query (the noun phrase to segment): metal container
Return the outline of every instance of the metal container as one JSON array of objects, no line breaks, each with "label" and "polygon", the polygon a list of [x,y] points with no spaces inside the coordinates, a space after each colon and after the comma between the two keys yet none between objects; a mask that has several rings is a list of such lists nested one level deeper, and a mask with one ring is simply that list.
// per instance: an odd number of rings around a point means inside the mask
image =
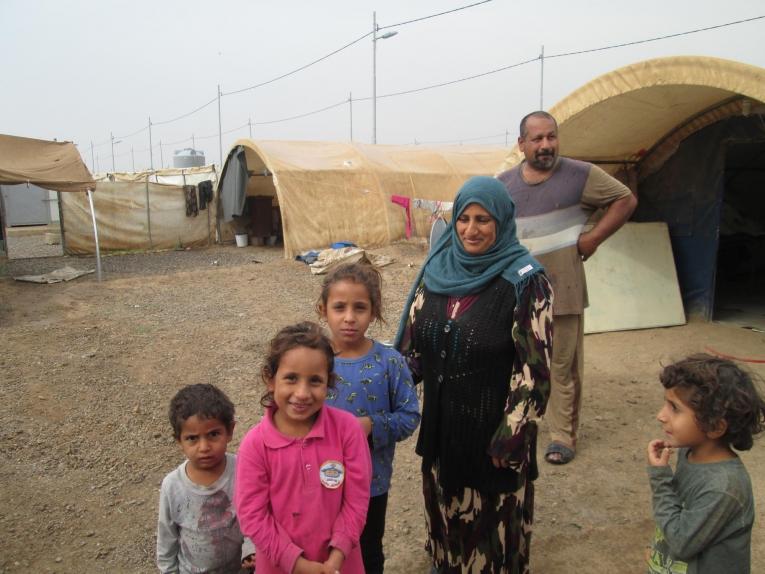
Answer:
[{"label": "metal container", "polygon": [[175,150],[173,158],[173,167],[178,168],[199,167],[205,165],[205,159],[204,152],[190,148],[186,148],[179,150]]}]

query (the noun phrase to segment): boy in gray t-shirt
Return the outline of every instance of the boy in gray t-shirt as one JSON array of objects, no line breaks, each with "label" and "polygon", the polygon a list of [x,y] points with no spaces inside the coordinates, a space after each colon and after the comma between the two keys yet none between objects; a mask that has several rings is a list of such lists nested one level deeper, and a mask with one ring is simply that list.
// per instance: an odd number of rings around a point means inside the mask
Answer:
[{"label": "boy in gray t-shirt", "polygon": [[[745,467],[733,450],[750,450],[754,435],[762,431],[765,420],[765,402],[754,385],[751,376],[730,361],[698,353],[666,367],[659,377],[665,389],[665,402],[657,417],[666,436],[665,440],[652,440],[648,447],[648,469],[656,528],[648,563],[648,574],[748,574],[750,570],[751,533],[754,520],[754,503],[750,479]],[[674,475],[669,464],[670,453],[679,448],[677,465]]]},{"label": "boy in gray t-shirt", "polygon": [[161,573],[180,573],[235,574],[252,570],[254,549],[253,544],[242,536],[233,503],[236,456],[226,452],[234,429],[234,406],[224,393],[212,385],[198,384],[182,388],[171,401],[169,415],[175,438],[187,459],[164,478],[161,486],[157,535],[157,564]]}]

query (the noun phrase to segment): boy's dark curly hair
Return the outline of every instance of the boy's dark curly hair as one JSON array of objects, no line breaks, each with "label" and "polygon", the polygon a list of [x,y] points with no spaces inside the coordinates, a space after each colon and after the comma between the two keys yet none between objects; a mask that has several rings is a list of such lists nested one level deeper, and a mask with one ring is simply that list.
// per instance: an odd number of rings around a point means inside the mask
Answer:
[{"label": "boy's dark curly hair", "polygon": [[694,410],[696,421],[703,432],[712,432],[721,420],[727,423],[727,429],[721,440],[736,449],[742,451],[751,449],[753,445],[753,436],[761,432],[765,425],[765,403],[753,380],[753,375],[728,360],[702,353],[692,355],[663,369],[660,380],[664,388],[680,390],[680,398]]},{"label": "boy's dark curly hair", "polygon": [[[295,348],[304,347],[321,351],[325,355],[327,362],[328,387],[333,388],[335,383],[334,366],[334,351],[330,341],[318,324],[308,321],[285,327],[279,331],[271,341],[268,353],[261,370],[262,381],[267,385],[271,379],[275,376],[282,358],[287,352]],[[269,407],[273,405],[273,393],[267,390],[261,397],[260,402],[262,406]]]},{"label": "boy's dark curly hair", "polygon": [[183,422],[187,419],[195,415],[202,419],[217,419],[225,426],[229,433],[233,432],[235,416],[235,407],[223,391],[210,384],[194,384],[185,387],[178,391],[171,401],[168,411],[169,419],[173,429],[174,439],[180,440]]}]

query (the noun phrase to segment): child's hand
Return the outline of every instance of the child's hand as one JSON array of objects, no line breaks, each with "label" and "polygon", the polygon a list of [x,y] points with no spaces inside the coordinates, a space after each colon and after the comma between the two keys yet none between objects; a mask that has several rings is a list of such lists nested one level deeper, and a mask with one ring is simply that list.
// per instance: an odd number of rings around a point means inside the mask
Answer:
[{"label": "child's hand", "polygon": [[673,450],[665,441],[659,439],[650,441],[648,447],[648,464],[651,466],[668,466],[670,455],[672,454]]},{"label": "child's hand", "polygon": [[293,569],[293,574],[321,574],[325,571],[322,563],[317,562],[308,560],[300,556],[297,561]]},{"label": "child's hand", "polygon": [[370,436],[369,435],[372,431],[372,418],[364,416],[366,417],[358,417],[357,421],[358,420],[366,436]]},{"label": "child's hand", "polygon": [[253,570],[255,566],[255,554],[253,553],[242,559],[241,567],[249,571]]},{"label": "child's hand", "polygon": [[323,565],[322,574],[339,574],[344,560],[344,554],[339,550],[335,548],[332,548],[328,559]]}]

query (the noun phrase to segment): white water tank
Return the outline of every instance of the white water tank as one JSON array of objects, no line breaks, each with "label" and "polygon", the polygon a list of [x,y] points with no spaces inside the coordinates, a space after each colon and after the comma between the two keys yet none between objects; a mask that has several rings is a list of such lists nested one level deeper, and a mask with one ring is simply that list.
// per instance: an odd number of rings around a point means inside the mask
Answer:
[{"label": "white water tank", "polygon": [[205,159],[204,152],[190,148],[185,148],[180,150],[175,150],[173,158],[173,167],[178,168],[183,168],[205,166]]}]

